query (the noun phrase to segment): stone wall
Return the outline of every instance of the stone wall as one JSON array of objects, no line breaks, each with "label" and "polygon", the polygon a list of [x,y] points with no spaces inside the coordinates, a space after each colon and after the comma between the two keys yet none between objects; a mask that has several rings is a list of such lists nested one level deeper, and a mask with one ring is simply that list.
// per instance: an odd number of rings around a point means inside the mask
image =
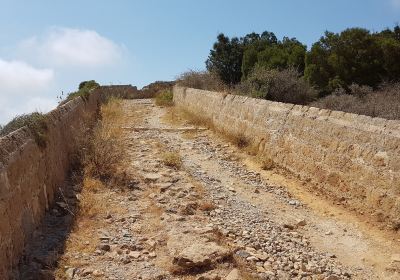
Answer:
[{"label": "stone wall", "polygon": [[24,127],[0,139],[0,274],[5,280],[13,265],[17,263],[26,243],[51,203],[56,193],[68,175],[72,161],[78,149],[76,138],[83,137],[82,122],[90,122],[96,118],[100,103],[109,95],[118,95],[119,91],[114,91],[108,87],[99,87],[91,93],[87,101],[79,97],[59,107],[47,114],[48,128],[46,135],[47,143],[45,147],[39,147],[33,138],[29,129]]},{"label": "stone wall", "polygon": [[287,170],[308,182],[307,186],[311,187],[313,191],[324,194],[358,212],[374,216],[396,228],[400,227],[400,121],[389,120],[304,106],[280,103],[246,97],[179,87],[174,87],[174,101],[176,105],[191,113],[204,118],[211,122],[217,130],[231,134],[242,135],[252,140],[258,149],[258,153],[273,160],[275,164]]}]

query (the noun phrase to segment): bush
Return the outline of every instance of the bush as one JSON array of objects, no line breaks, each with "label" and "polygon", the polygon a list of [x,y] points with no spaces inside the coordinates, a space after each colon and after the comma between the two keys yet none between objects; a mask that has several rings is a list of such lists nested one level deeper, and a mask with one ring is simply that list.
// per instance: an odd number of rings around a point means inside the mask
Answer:
[{"label": "bush", "polygon": [[85,100],[88,100],[89,95],[92,89],[94,89],[100,86],[96,81],[92,80],[88,81],[80,82],[78,91],[69,93],[67,97],[64,101],[60,102],[60,105],[64,104],[69,101],[75,98],[80,96],[81,97]]},{"label": "bush", "polygon": [[220,80],[216,74],[206,71],[198,71],[190,70],[183,73],[177,78],[177,83],[179,86],[198,89],[213,91],[223,91],[227,90],[227,87],[222,80]]},{"label": "bush", "polygon": [[161,106],[172,106],[173,104],[173,94],[171,90],[167,90],[169,91],[164,91],[156,95],[155,100],[156,105]]},{"label": "bush", "polygon": [[99,86],[99,84],[94,80],[90,80],[88,81],[84,81],[79,84],[79,88],[77,89],[81,90],[86,88],[87,89],[95,88]]},{"label": "bush", "polygon": [[281,71],[274,69],[267,69],[263,67],[256,67],[249,75],[247,79],[237,86],[235,90],[237,94],[245,95],[257,98],[260,98],[274,101],[291,103],[296,104],[307,104],[316,98],[317,94],[315,90],[309,86],[305,80],[300,75],[298,71],[293,68],[286,69]]},{"label": "bush", "polygon": [[326,109],[346,112],[375,117],[379,117],[387,119],[400,120],[400,83],[396,83],[394,84],[382,84],[378,90],[374,91],[370,88],[366,87],[362,87],[355,85],[350,86],[350,93],[347,93],[342,89],[337,90],[332,94],[310,104],[310,106]]},{"label": "bush", "polygon": [[145,86],[138,92],[139,96],[139,98],[154,98],[158,94],[162,92],[168,91],[172,91],[173,87],[176,83],[173,81],[157,81]]},{"label": "bush", "polygon": [[35,113],[21,115],[16,117],[3,127],[0,131],[0,136],[4,136],[22,127],[27,126],[30,130],[33,135],[36,142],[40,147],[45,147],[47,139],[47,131],[48,129],[46,115],[38,112],[33,112]]}]

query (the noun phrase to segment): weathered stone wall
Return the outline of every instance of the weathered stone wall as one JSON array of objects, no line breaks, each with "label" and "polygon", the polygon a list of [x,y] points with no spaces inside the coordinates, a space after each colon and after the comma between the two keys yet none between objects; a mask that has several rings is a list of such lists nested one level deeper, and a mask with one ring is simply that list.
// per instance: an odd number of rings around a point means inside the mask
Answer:
[{"label": "weathered stone wall", "polygon": [[97,116],[99,105],[109,95],[119,95],[118,91],[114,91],[108,87],[100,87],[91,93],[87,101],[79,97],[59,107],[47,114],[48,126],[46,147],[42,148],[37,145],[28,128],[22,128],[0,139],[0,273],[1,279],[6,279],[13,265],[15,265],[23,251],[25,243],[31,236],[35,228],[40,222],[46,210],[52,202],[55,194],[66,178],[70,169],[71,163],[78,148],[76,139],[83,137],[82,122],[89,122]]},{"label": "weathered stone wall", "polygon": [[253,140],[260,154],[273,160],[275,164],[292,172],[308,182],[315,192],[321,192],[359,212],[375,216],[395,227],[400,227],[400,121],[389,120],[304,106],[280,103],[246,97],[179,87],[174,87],[174,101],[176,105],[191,113],[208,119],[217,129],[230,134],[241,134]]}]

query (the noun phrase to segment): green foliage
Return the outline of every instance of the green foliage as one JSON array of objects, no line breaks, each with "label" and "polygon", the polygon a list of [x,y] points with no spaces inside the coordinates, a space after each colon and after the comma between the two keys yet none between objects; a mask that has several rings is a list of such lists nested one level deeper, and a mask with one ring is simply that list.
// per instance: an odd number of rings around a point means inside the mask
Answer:
[{"label": "green foliage", "polygon": [[398,62],[400,58],[400,50],[399,27],[397,26],[393,31],[388,29],[378,33],[372,33],[366,29],[356,28],[347,29],[339,34],[328,32],[317,42],[313,45],[306,58],[306,66],[305,73],[306,79],[323,93],[328,93],[332,92],[339,87],[343,87],[347,90],[350,85],[354,83],[376,87],[385,79],[389,80],[398,79],[400,76],[400,66]]},{"label": "green foliage", "polygon": [[383,81],[395,81],[400,79],[400,32],[400,26],[396,26],[392,29],[386,29],[376,34],[361,28],[353,28],[347,29],[340,33],[325,32],[324,36],[312,46],[311,50],[307,52],[306,46],[294,38],[283,37],[282,41],[277,39],[274,33],[266,31],[261,34],[251,33],[239,39],[235,37],[231,39],[222,34],[219,35],[211,51],[206,64],[208,70],[217,74],[221,80],[229,86],[232,86],[247,79],[252,70],[258,67],[282,70],[293,67],[303,74],[308,82],[319,91],[320,96],[324,96],[339,88],[344,88],[348,93],[350,84],[366,85],[375,88]]},{"label": "green foliage", "polygon": [[4,136],[12,132],[17,130],[22,127],[27,126],[30,130],[37,144],[41,147],[45,147],[46,145],[48,128],[46,115],[38,112],[33,112],[35,113],[21,115],[16,117],[3,127],[0,131],[0,136]]},{"label": "green foliage", "polygon": [[156,95],[155,100],[156,105],[161,106],[172,106],[173,104],[173,95],[172,91],[168,90],[170,91],[164,91]]},{"label": "green foliage", "polygon": [[236,92],[239,94],[247,95],[252,97],[266,99],[274,101],[291,103],[296,104],[306,104],[314,100],[317,94],[306,82],[301,76],[299,72],[296,69],[292,68],[285,69],[280,71],[276,69],[268,69],[264,67],[256,66],[253,71],[249,74],[248,78],[236,87]]},{"label": "green foliage", "polygon": [[241,72],[243,52],[243,44],[237,37],[230,39],[223,34],[218,34],[217,40],[212,49],[206,62],[206,65],[209,72],[215,73],[219,76],[222,81],[228,85],[233,85],[238,83],[241,79]]},{"label": "green foliage", "polygon": [[290,39],[285,36],[282,41],[277,40],[275,34],[271,32],[265,31],[261,35],[253,32],[239,39],[235,38],[230,39],[221,33],[211,51],[206,64],[209,71],[217,73],[221,80],[231,86],[246,78],[256,65],[262,66],[269,69],[284,69],[290,67],[295,67],[303,74],[305,64],[306,46],[302,44],[294,38]]},{"label": "green foliage", "polygon": [[79,88],[78,91],[74,92],[72,92],[67,96],[66,100],[61,103],[62,104],[63,104],[75,98],[80,96],[81,97],[85,100],[87,100],[89,96],[91,90],[96,88],[100,86],[96,81],[92,80],[88,81],[84,81],[79,84]]},{"label": "green foliage", "polygon": [[303,73],[304,69],[304,61],[306,53],[306,47],[294,38],[290,39],[285,37],[282,42],[269,46],[262,51],[258,55],[258,60],[257,65],[259,65],[269,69],[277,69],[282,70],[291,67],[297,68],[299,72]]},{"label": "green foliage", "polygon": [[100,85],[94,80],[90,80],[88,81],[84,81],[79,84],[79,88],[77,89],[81,90],[85,88],[91,89],[94,88],[98,87]]},{"label": "green foliage", "polygon": [[242,65],[241,70],[242,68],[242,80],[248,76],[255,66],[258,60],[258,52],[255,46],[249,46],[245,51],[243,55]]}]

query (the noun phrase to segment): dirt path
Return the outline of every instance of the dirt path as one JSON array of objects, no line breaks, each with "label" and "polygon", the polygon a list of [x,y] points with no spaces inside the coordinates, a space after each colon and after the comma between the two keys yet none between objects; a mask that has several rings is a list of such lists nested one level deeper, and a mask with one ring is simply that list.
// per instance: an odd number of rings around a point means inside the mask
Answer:
[{"label": "dirt path", "polygon": [[[139,179],[129,189],[121,190],[99,189],[96,193],[105,204],[100,208],[103,212],[90,227],[79,223],[70,235],[69,240],[80,240],[81,246],[68,246],[58,269],[57,279],[284,279],[400,279],[394,258],[399,251],[399,241],[391,239],[380,232],[372,230],[342,209],[314,197],[301,189],[301,183],[271,171],[263,171],[245,154],[207,130],[198,130],[181,120],[166,109],[154,106],[151,100],[124,100],[124,111],[128,117],[124,126],[129,147],[128,154],[130,161],[127,172]],[[182,159],[182,167],[176,168],[177,162],[172,161],[171,167],[165,164],[166,157],[179,154]]]}]

